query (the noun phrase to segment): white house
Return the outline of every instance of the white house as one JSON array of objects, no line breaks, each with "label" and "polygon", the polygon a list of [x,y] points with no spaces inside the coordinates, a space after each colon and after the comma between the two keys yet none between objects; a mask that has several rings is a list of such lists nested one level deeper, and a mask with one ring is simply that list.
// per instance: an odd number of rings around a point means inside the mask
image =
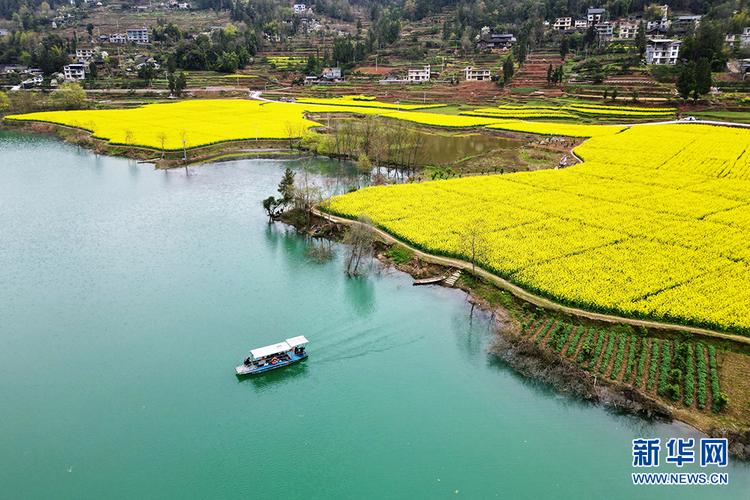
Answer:
[{"label": "white house", "polygon": [[149,42],[149,33],[147,28],[143,27],[143,28],[128,29],[126,33],[128,43],[129,42],[134,42],[140,44],[145,44]]},{"label": "white house", "polygon": [[678,40],[666,39],[649,39],[646,48],[646,62],[650,65],[672,65],[676,64],[678,59],[680,46],[682,42]]},{"label": "white house", "polygon": [[306,4],[302,3],[298,3],[293,5],[293,10],[294,14],[305,14],[307,10],[307,8]]},{"label": "white house", "polygon": [[616,38],[623,40],[635,39],[637,35],[639,28],[639,23],[635,21],[620,21],[618,24],[618,29]]},{"label": "white house", "polygon": [[463,69],[465,81],[483,81],[491,79],[491,71],[488,69],[484,69],[474,68],[470,66]]},{"label": "white house", "polygon": [[602,22],[594,25],[594,28],[600,40],[607,41],[611,39],[613,35],[613,27],[612,23],[608,22]]},{"label": "white house", "polygon": [[73,63],[75,64],[64,65],[64,76],[66,80],[81,80],[85,79],[86,65],[82,63]]},{"label": "white house", "polygon": [[75,59],[81,62],[90,60],[94,56],[95,52],[96,52],[94,48],[76,48],[75,55]]},{"label": "white house", "polygon": [[109,43],[116,44],[123,44],[127,43],[127,38],[125,34],[121,33],[114,33],[109,35],[108,39]]},{"label": "white house", "polygon": [[605,9],[599,8],[594,8],[590,7],[587,11],[587,22],[590,27],[601,22],[603,19],[605,13]]},{"label": "white house", "polygon": [[407,81],[411,83],[418,83],[430,81],[431,74],[431,70],[430,65],[426,65],[421,68],[412,68],[408,69]]},{"label": "white house", "polygon": [[553,28],[557,30],[566,30],[571,29],[573,21],[571,17],[559,17],[561,18],[556,18],[554,23]]},{"label": "white house", "polygon": [[587,20],[583,19],[576,19],[574,22],[574,28],[577,29],[583,29],[587,28],[588,24]]}]

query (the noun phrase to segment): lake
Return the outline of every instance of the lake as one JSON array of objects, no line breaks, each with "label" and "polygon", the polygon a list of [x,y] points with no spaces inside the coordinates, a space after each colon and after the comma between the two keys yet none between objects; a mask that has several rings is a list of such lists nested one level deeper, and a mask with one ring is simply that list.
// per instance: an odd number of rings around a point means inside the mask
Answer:
[{"label": "lake", "polygon": [[[307,242],[280,224],[269,225],[259,202],[274,192],[285,166],[301,166],[276,160],[247,160],[192,167],[192,176],[182,170],[156,171],[149,165],[97,155],[46,137],[0,132],[0,482],[3,498],[454,498],[626,498],[639,495],[645,498],[742,498],[750,487],[750,467],[732,462],[729,487],[636,488],[631,485],[631,440],[637,437],[677,437],[698,435],[685,425],[650,423],[556,394],[545,386],[520,377],[485,351],[493,335],[488,317],[471,313],[464,292],[437,287],[413,287],[409,276],[386,268],[358,280],[345,277],[341,246],[332,261],[319,265],[305,256]],[[252,348],[302,334],[310,339],[308,361],[255,379],[236,379],[233,369]]]}]

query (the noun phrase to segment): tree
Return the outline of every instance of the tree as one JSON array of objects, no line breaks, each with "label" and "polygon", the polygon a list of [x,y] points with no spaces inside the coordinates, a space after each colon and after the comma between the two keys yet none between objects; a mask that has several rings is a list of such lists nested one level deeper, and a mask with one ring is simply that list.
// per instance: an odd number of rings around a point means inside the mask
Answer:
[{"label": "tree", "polygon": [[138,69],[138,77],[145,81],[146,86],[149,86],[151,82],[156,76],[156,70],[154,64],[147,62],[140,65]]},{"label": "tree", "polygon": [[357,222],[350,227],[344,238],[344,243],[348,245],[348,251],[346,261],[346,273],[350,276],[359,276],[362,272],[360,266],[364,258],[371,257],[374,249],[375,234],[372,225],[372,221],[365,216],[360,216]]},{"label": "tree", "polygon": [[88,23],[86,26],[86,30],[89,36],[89,38],[92,38],[93,36],[94,25],[92,23]]},{"label": "tree", "polygon": [[294,198],[295,194],[295,172],[289,168],[286,168],[283,176],[278,186],[277,190],[281,196],[281,200],[284,204],[288,204],[292,202]]},{"label": "tree", "polygon": [[78,109],[83,107],[86,101],[86,94],[80,84],[73,82],[69,82],[61,85],[51,96],[52,100],[55,104],[55,107],[63,109]]},{"label": "tree", "polygon": [[514,65],[512,57],[508,56],[505,60],[503,64],[503,80],[505,84],[509,83],[513,76],[514,72]]},{"label": "tree", "polygon": [[185,72],[181,71],[175,76],[174,91],[175,95],[180,96],[184,90],[187,86],[187,82]]},{"label": "tree", "polygon": [[547,83],[548,85],[552,83],[553,77],[553,69],[552,64],[549,64],[549,65],[547,69]]},{"label": "tree", "polygon": [[676,87],[679,94],[684,100],[688,99],[695,86],[695,65],[691,62],[682,65],[676,82]]},{"label": "tree", "polygon": [[694,90],[696,97],[700,95],[707,95],[710,91],[712,85],[711,62],[706,58],[700,58],[695,67],[695,86]]},{"label": "tree", "polygon": [[616,101],[618,96],[618,91],[616,87],[612,90],[612,94],[611,97],[612,101]]},{"label": "tree", "polygon": [[478,218],[467,223],[461,232],[461,252],[468,258],[472,265],[472,272],[476,272],[476,262],[486,257],[488,252],[488,241],[485,234],[485,225]]},{"label": "tree", "polygon": [[98,74],[98,68],[95,62],[92,61],[88,66],[88,71],[86,75],[90,80],[94,80],[97,78]]},{"label": "tree", "polygon": [[640,21],[636,36],[636,47],[638,48],[639,56],[643,58],[646,48],[646,39],[645,26],[643,21]]},{"label": "tree", "polygon": [[560,54],[563,59],[566,57],[570,49],[570,44],[569,40],[567,36],[564,36],[561,41],[560,44]]}]

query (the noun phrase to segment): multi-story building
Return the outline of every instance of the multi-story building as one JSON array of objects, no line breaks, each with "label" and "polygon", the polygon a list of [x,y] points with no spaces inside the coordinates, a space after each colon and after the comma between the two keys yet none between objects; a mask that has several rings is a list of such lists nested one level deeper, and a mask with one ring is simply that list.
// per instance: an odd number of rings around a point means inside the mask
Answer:
[{"label": "multi-story building", "polygon": [[126,35],[128,42],[132,42],[140,44],[147,44],[149,41],[149,33],[147,28],[143,27],[144,28],[127,29]]},{"label": "multi-story building", "polygon": [[73,64],[65,65],[63,69],[64,69],[64,78],[67,80],[81,80],[85,79],[86,71],[86,65],[82,63],[75,63]]},{"label": "multi-story building", "polygon": [[75,55],[75,59],[81,62],[87,61],[91,59],[94,55],[96,51],[94,48],[82,48],[78,47],[80,48],[76,48]]},{"label": "multi-story building", "polygon": [[585,19],[576,19],[574,22],[574,29],[579,30],[585,30],[588,26],[588,21]]},{"label": "multi-story building", "polygon": [[430,65],[426,65],[421,68],[412,68],[408,69],[407,80],[410,83],[418,83],[430,81],[431,75],[431,69]]},{"label": "multi-story building", "polygon": [[604,41],[608,41],[612,39],[613,33],[613,27],[612,23],[608,22],[602,22],[594,25],[594,28],[600,40]]},{"label": "multi-story building", "polygon": [[573,21],[571,17],[561,17],[556,19],[552,27],[557,30],[566,30],[571,29],[573,25]]},{"label": "multi-story building", "polygon": [[592,26],[599,23],[603,20],[605,13],[605,9],[600,8],[596,8],[590,7],[587,11],[587,20],[588,26]]},{"label": "multi-story building", "polygon": [[619,22],[617,26],[617,33],[616,38],[622,40],[635,39],[639,28],[639,23],[635,21],[625,20]]},{"label": "multi-story building", "polygon": [[671,25],[674,32],[678,34],[683,34],[693,29],[695,29],[699,26],[702,16],[700,15],[686,15],[682,16],[678,16],[672,21]]},{"label": "multi-story building", "polygon": [[126,35],[122,33],[114,33],[109,35],[108,39],[109,43],[116,44],[124,44],[128,42]]},{"label": "multi-story building", "polygon": [[475,68],[470,66],[463,69],[465,81],[483,81],[491,79],[491,71],[488,69],[483,69]]},{"label": "multi-story building", "polygon": [[646,48],[646,62],[650,65],[673,65],[677,63],[679,55],[679,49],[682,42],[678,40],[668,39],[649,39]]}]

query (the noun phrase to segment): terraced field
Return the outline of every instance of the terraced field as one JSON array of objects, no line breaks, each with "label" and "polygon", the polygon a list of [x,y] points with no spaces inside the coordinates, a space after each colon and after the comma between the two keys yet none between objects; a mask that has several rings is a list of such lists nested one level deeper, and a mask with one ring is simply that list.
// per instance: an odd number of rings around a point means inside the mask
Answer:
[{"label": "terraced field", "polygon": [[522,321],[521,335],[538,346],[552,351],[576,366],[606,380],[629,385],[654,398],[663,400],[673,406],[711,413],[720,413],[729,401],[723,391],[719,371],[719,354],[714,346],[694,341],[677,341],[646,336],[629,330],[606,329],[580,324],[575,324],[546,316],[539,318],[529,313]]}]

